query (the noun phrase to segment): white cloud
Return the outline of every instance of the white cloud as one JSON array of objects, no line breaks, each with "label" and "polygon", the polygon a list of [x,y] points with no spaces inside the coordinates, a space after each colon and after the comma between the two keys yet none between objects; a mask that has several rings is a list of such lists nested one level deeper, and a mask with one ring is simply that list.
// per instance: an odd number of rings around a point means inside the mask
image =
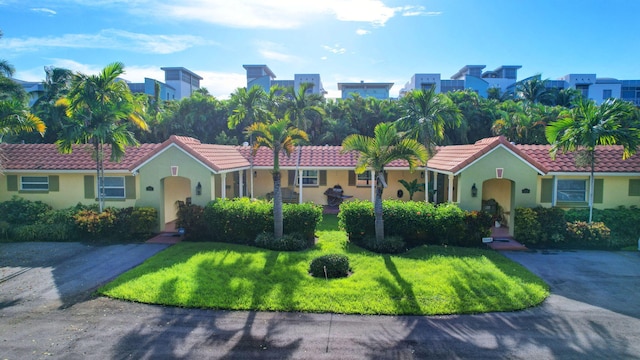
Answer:
[{"label": "white cloud", "polygon": [[340,44],[336,44],[333,46],[323,45],[323,49],[330,52],[334,54],[342,54],[346,53],[346,49],[345,48],[340,46]]},{"label": "white cloud", "polygon": [[41,12],[46,14],[50,16],[56,15],[57,13],[57,12],[51,9],[45,8],[31,8],[32,11],[37,12]]},{"label": "white cloud", "polygon": [[287,53],[287,49],[281,44],[276,43],[272,42],[264,41],[257,43],[258,53],[266,59],[290,63],[299,61],[298,57]]},{"label": "white cloud", "polygon": [[411,16],[438,16],[442,14],[442,12],[432,11],[426,11],[426,8],[423,6],[405,6],[399,9],[402,16],[408,17]]},{"label": "white cloud", "polygon": [[168,54],[182,51],[194,46],[204,45],[213,43],[200,37],[188,35],[157,35],[137,33],[114,29],[105,29],[96,34],[67,34],[57,37],[5,38],[0,45],[0,49],[12,50],[17,52],[24,51],[35,51],[41,48],[51,47],[56,48],[84,48],[126,50],[143,53]]},{"label": "white cloud", "polygon": [[372,32],[364,29],[357,29],[356,32],[357,35],[366,35],[371,33]]},{"label": "white cloud", "polygon": [[242,73],[227,73],[207,71],[200,71],[194,70],[195,73],[203,77],[200,86],[208,89],[209,93],[219,99],[228,99],[235,90],[240,87],[246,87],[247,83],[246,74]]},{"label": "white cloud", "polygon": [[185,0],[177,2],[156,3],[149,0],[146,4],[141,0],[133,6],[127,5],[130,11],[142,16],[150,15],[164,19],[169,18],[188,21],[194,20],[231,27],[246,28],[262,28],[285,29],[297,28],[311,21],[319,21],[318,17],[326,15],[332,16],[341,21],[372,23],[382,27],[399,9],[386,6],[381,0],[280,0],[274,1],[252,0]]}]

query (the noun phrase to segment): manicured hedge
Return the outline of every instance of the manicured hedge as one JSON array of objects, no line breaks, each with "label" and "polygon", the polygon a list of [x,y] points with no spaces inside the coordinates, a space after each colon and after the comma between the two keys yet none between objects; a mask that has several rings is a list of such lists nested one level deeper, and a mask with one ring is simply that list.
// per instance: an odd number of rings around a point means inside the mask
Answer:
[{"label": "manicured hedge", "polygon": [[[593,209],[593,222],[602,222],[611,230],[612,247],[617,248],[628,246],[636,245],[640,234],[640,208],[633,206],[629,207],[619,206],[621,207],[606,209]],[[589,209],[571,209],[566,211],[566,219],[571,222],[578,221],[588,221]]]},{"label": "manicured hedge", "polygon": [[[596,249],[618,249],[626,245],[612,236],[612,232],[605,223],[598,221],[589,224],[585,221],[577,220],[584,215],[584,210],[571,210],[567,212],[559,208],[549,208],[538,207],[534,208],[515,208],[515,224],[514,235],[517,240],[530,247],[551,248]],[[617,219],[610,217],[609,221],[614,224],[619,224]],[[629,226],[636,225],[627,223],[625,218],[619,221]],[[610,216],[616,212],[605,212]],[[588,209],[585,216],[588,217]]]},{"label": "manicured hedge", "polygon": [[[384,200],[383,205],[383,215],[385,230],[385,237],[396,235],[401,237],[409,248],[425,244],[467,246],[481,246],[481,237],[490,236],[491,216],[483,212],[465,212],[454,204],[443,204],[435,205],[431,203],[393,200]],[[368,201],[356,200],[342,203],[338,217],[339,226],[347,232],[350,241],[367,248],[367,239],[375,236],[373,204]]]},{"label": "manicured hedge", "polygon": [[[247,198],[239,198],[237,199],[218,199],[208,204],[203,210],[202,219],[206,231],[189,236],[189,240],[225,242],[250,245],[254,243],[259,234],[273,232],[273,202],[261,200],[251,200]],[[283,218],[284,234],[291,234],[297,233],[302,234],[309,244],[313,243],[315,230],[322,219],[322,208],[312,203],[304,203],[302,204],[283,204]],[[188,235],[193,232],[189,227],[185,227]],[[196,227],[198,223],[195,219],[191,227]]]},{"label": "manicured hedge", "polygon": [[18,197],[13,197],[12,200],[0,203],[0,211],[3,215],[2,222],[7,223],[5,236],[17,241],[93,241],[98,240],[103,241],[140,240],[148,238],[152,233],[157,222],[157,210],[153,208],[138,207],[120,208],[106,208],[101,214],[95,206],[87,206],[79,204],[65,209],[53,209],[48,205],[38,201],[31,201]]}]

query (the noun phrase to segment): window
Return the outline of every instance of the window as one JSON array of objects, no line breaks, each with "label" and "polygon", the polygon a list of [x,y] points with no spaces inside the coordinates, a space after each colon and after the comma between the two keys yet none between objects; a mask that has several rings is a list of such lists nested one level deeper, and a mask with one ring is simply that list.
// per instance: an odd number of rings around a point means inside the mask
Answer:
[{"label": "window", "polygon": [[586,202],[586,180],[557,180],[557,202]]},{"label": "window", "polygon": [[603,100],[604,100],[608,99],[612,97],[612,90],[610,89],[607,89],[603,90]]},{"label": "window", "polygon": [[317,170],[303,170],[302,173],[302,182],[303,186],[318,186],[319,184],[319,171]]},{"label": "window", "polygon": [[357,177],[356,186],[367,186],[367,187],[371,185],[371,172],[367,170],[361,174],[357,174]]},{"label": "window", "polygon": [[[124,177],[105,177],[102,179],[104,182],[104,194],[105,198],[109,198],[124,199],[125,197],[125,182]],[[98,192],[99,193],[101,189],[99,187]]]},{"label": "window", "polygon": [[629,186],[628,195],[631,196],[640,196],[640,179],[630,179],[629,182]]},{"label": "window", "polygon": [[48,176],[21,176],[21,190],[32,191],[49,191],[49,180]]}]

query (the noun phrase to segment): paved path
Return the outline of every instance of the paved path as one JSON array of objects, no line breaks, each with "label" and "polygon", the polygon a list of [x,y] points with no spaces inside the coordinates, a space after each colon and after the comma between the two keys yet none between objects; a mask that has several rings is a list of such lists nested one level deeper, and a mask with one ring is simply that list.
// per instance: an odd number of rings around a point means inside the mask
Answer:
[{"label": "paved path", "polygon": [[[640,359],[640,306],[637,300],[640,287],[640,256],[636,253],[582,252],[512,252],[505,255],[532,269],[551,285],[553,295],[540,307],[519,312],[458,316],[423,317],[357,316],[322,314],[242,312],[172,308],[124,302],[101,298],[78,298],[75,302],[36,297],[12,300],[4,294],[6,287],[13,289],[30,270],[17,270],[0,285],[3,306],[0,310],[0,359],[151,359],[166,358],[199,359],[204,358],[227,359],[266,358],[279,359],[422,359],[426,358],[463,359]],[[58,268],[66,268],[67,261],[83,264],[78,256],[60,257],[62,261],[57,266],[51,265],[51,283],[64,288],[63,282],[56,280]],[[132,250],[108,248],[96,251],[109,253],[116,259],[119,252]],[[5,266],[6,245],[0,245],[0,265]],[[24,259],[9,264],[9,268],[26,268]],[[161,245],[143,244],[142,248]]]}]

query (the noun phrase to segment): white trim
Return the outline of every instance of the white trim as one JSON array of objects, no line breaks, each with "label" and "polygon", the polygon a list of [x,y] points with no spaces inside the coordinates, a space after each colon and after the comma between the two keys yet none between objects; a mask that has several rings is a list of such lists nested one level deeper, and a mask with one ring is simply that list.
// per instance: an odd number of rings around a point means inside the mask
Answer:
[{"label": "white trim", "polygon": [[[604,172],[594,172],[594,177],[621,177],[640,176],[640,173],[636,172],[632,173],[633,172],[626,173]],[[545,175],[558,176],[590,176],[590,172],[550,172]]]},{"label": "white trim", "polygon": [[[197,162],[209,170],[214,174],[221,174],[210,167],[181,147],[174,143],[172,143],[163,149],[155,153],[148,159],[141,164],[131,170],[131,172],[139,171],[141,168],[174,146],[177,150],[178,149]],[[229,169],[224,171],[230,171]]]},{"label": "white trim", "polygon": [[[3,170],[3,174],[57,174],[55,175],[64,174],[91,174],[95,175],[97,169],[93,169],[79,170],[39,170],[35,169],[13,170]],[[132,175],[132,172],[126,169],[122,170],[104,170],[104,174],[123,174],[123,176]]]}]

